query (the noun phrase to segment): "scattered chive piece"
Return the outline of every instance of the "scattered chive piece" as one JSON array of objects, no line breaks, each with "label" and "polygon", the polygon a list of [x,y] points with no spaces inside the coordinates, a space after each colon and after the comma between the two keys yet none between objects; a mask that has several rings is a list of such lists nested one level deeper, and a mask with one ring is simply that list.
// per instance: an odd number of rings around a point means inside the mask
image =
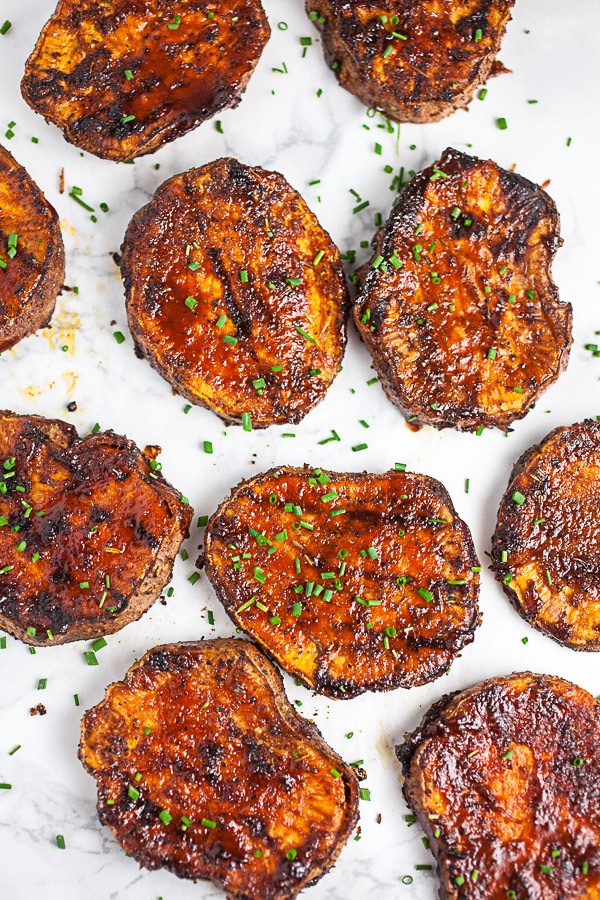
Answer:
[{"label": "scattered chive piece", "polygon": [[131,800],[135,801],[139,798],[140,794],[139,790],[132,785],[128,785],[128,795]]},{"label": "scattered chive piece", "polygon": [[216,821],[207,819],[208,818],[202,818],[201,821],[201,825],[208,828],[212,829],[216,829]]},{"label": "scattered chive piece", "polygon": [[121,331],[117,331],[113,333],[113,336],[117,344],[122,344],[125,340],[125,338]]},{"label": "scattered chive piece", "polygon": [[368,448],[368,444],[364,443],[360,443],[362,444],[355,445],[351,448],[353,452],[358,452]]},{"label": "scattered chive piece", "polygon": [[330,771],[330,772],[333,776],[333,777],[337,779],[341,777],[341,773],[338,769],[334,768],[333,767]]},{"label": "scattered chive piece", "polygon": [[120,119],[121,124],[125,124],[135,120],[136,116],[132,114],[125,116]]},{"label": "scattered chive piece", "polygon": [[193,585],[195,585],[199,579],[200,578],[200,574],[198,572],[194,572],[189,576],[188,581]]},{"label": "scattered chive piece", "polygon": [[161,810],[159,813],[159,817],[164,824],[167,825],[171,822],[173,817],[171,815],[167,810]]},{"label": "scattered chive piece", "polygon": [[474,38],[475,42],[477,42],[481,41],[482,37],[482,29],[478,28],[475,32]]},{"label": "scattered chive piece", "polygon": [[93,642],[91,646],[94,652],[97,652],[107,646],[107,642],[104,637],[100,637]]},{"label": "scattered chive piece", "polygon": [[38,690],[42,690],[46,689],[47,685],[47,678],[40,678],[38,682],[37,689]]},{"label": "scattered chive piece", "polygon": [[503,117],[501,117],[497,119],[497,125],[500,130],[506,130],[508,127],[506,119]]},{"label": "scattered chive piece", "polygon": [[223,338],[223,342],[230,345],[235,346],[238,342],[238,338],[230,335],[225,335]]},{"label": "scattered chive piece", "polygon": [[227,321],[227,317],[225,314],[221,314],[215,323],[217,328],[221,328]]},{"label": "scattered chive piece", "polygon": [[240,274],[240,282],[243,283],[247,283],[248,281],[248,274],[247,270],[241,270],[239,274]]},{"label": "scattered chive piece", "polygon": [[95,666],[99,665],[96,655],[93,651],[85,651],[83,654],[86,662],[88,666]]},{"label": "scattered chive piece", "polygon": [[191,310],[193,311],[196,307],[198,302],[193,296],[188,296],[185,301],[185,305]]},{"label": "scattered chive piece", "polygon": [[0,27],[0,35],[4,35],[9,31],[12,26],[12,24],[9,20],[5,20],[3,24]]},{"label": "scattered chive piece", "polygon": [[311,343],[316,344],[315,338],[310,335],[303,329],[297,325],[295,327],[296,332],[298,333]]},{"label": "scattered chive piece", "polygon": [[300,603],[294,603],[292,607],[292,615],[296,617],[300,616],[300,615],[302,611],[302,604]]},{"label": "scattered chive piece", "polygon": [[552,866],[548,865],[540,865],[540,872],[544,873],[545,874],[551,874],[553,870]]},{"label": "scattered chive piece", "polygon": [[203,443],[203,448],[205,453],[209,455],[213,453],[213,445],[211,441],[205,440]]},{"label": "scattered chive piece", "polygon": [[242,414],[242,426],[244,431],[248,432],[252,431],[252,427],[251,416],[247,411]]},{"label": "scattered chive piece", "polygon": [[434,595],[431,592],[424,588],[418,588],[415,592],[428,602],[430,602],[434,599]]},{"label": "scattered chive piece", "polygon": [[78,694],[74,694],[73,697],[75,706],[78,707],[80,704],[79,698]]},{"label": "scattered chive piece", "polygon": [[15,754],[21,747],[23,745],[18,744],[11,750],[10,750],[8,755],[11,756]]},{"label": "scattered chive piece", "polygon": [[56,836],[56,844],[58,849],[64,850],[66,847],[65,839],[64,836],[60,834]]},{"label": "scattered chive piece", "polygon": [[297,850],[295,849],[291,849],[287,851],[286,855],[286,859],[290,861],[293,861],[297,856]]},{"label": "scattered chive piece", "polygon": [[370,789],[366,788],[360,788],[360,799],[364,801],[370,801],[371,799],[370,793]]},{"label": "scattered chive piece", "polygon": [[129,69],[125,69],[124,72],[125,78],[128,80],[132,80],[133,78],[133,72]]},{"label": "scattered chive piece", "polygon": [[492,347],[488,349],[487,356],[487,360],[492,361],[496,358],[497,353],[497,349],[493,347]]},{"label": "scattered chive piece", "polygon": [[520,506],[524,504],[525,500],[525,499],[524,495],[520,492],[516,490],[512,493],[511,499]]}]

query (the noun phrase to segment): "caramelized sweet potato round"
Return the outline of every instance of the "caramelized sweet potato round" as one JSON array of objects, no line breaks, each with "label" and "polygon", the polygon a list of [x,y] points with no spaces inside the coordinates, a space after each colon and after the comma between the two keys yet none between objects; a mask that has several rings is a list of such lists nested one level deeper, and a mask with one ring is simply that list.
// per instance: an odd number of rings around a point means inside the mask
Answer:
[{"label": "caramelized sweet potato round", "polygon": [[19,341],[47,324],[53,312],[57,296],[64,280],[65,262],[64,248],[57,213],[25,170],[4,147],[0,146],[0,352],[7,350]]},{"label": "caramelized sweet potato round", "polygon": [[395,121],[420,123],[435,122],[464,106],[471,100],[476,87],[484,82],[493,69],[514,0],[464,0],[460,4],[452,0],[392,0],[383,4],[378,1],[350,2],[346,0],[307,0],[306,7],[311,19],[321,31],[325,58],[343,87],[356,96],[367,106],[381,110]]},{"label": "caramelized sweet potato round", "polygon": [[262,428],[274,423],[297,422],[320,401],[339,370],[346,342],[347,288],[337,248],[301,198],[280,174],[244,165],[228,157],[171,178],[158,189],[150,203],[135,214],[125,236],[121,266],[126,290],[129,325],[138,349],[171,385],[189,401],[210,408],[225,420]]},{"label": "caramelized sweet potato round", "polygon": [[145,457],[132,442],[109,431],[79,439],[74,428],[65,422],[34,416],[20,416],[5,411],[0,413],[0,628],[29,644],[48,645],[90,638],[114,632],[139,617],[149,608],[171,576],[174,559],[189,527],[192,510],[160,474],[160,465],[150,466],[158,448],[149,448]]},{"label": "caramelized sweet potato round", "polygon": [[560,245],[558,212],[551,198],[538,186],[490,161],[483,161],[448,148],[437,164],[417,174],[400,195],[387,223],[378,232],[373,260],[361,270],[362,287],[354,305],[354,320],[370,352],[387,396],[411,422],[471,431],[483,426],[506,429],[511,422],[525,415],[540,395],[565,368],[571,343],[571,304],[561,302],[549,272],[554,254]]},{"label": "caramelized sweet potato round", "polygon": [[572,649],[600,651],[600,498],[597,490],[600,479],[600,421],[588,420],[575,425],[557,428],[522,455],[513,468],[508,487],[501,501],[492,547],[492,566],[507,595],[518,612],[534,627]]},{"label": "caramelized sweet potato round", "polygon": [[420,726],[396,750],[405,774],[404,794],[422,826],[438,864],[441,900],[505,900],[511,898],[534,900],[599,900],[600,888],[600,704],[586,691],[560,678],[524,672],[483,682],[468,690],[442,699],[428,712]]},{"label": "caramelized sweet potato round", "polygon": [[230,617],[287,671],[315,690],[335,698],[350,698],[368,690],[386,690],[423,684],[443,674],[462,647],[471,642],[480,618],[477,605],[479,566],[468,527],[458,516],[443,485],[429,477],[393,471],[383,475],[331,473],[318,469],[282,467],[241,483],[208,521],[205,543],[206,572]]},{"label": "caramelized sweet potato round", "polygon": [[241,640],[223,639],[156,647],[130,669],[124,681],[108,686],[105,701],[84,714],[79,757],[98,784],[98,814],[127,852],[146,869],[165,867],[183,878],[208,879],[224,887],[231,900],[291,900],[303,887],[319,879],[335,862],[358,819],[358,783],[355,774],[323,740],[317,729],[297,714],[285,696],[280,674],[253,645]]},{"label": "caramelized sweet potato round", "polygon": [[125,161],[153,151],[190,130],[223,109],[237,105],[271,32],[260,0],[177,0],[128,0],[59,0],[56,10],[43,29],[34,50],[28,60],[21,86],[23,97],[32,108],[60,128],[69,142],[99,157]]}]

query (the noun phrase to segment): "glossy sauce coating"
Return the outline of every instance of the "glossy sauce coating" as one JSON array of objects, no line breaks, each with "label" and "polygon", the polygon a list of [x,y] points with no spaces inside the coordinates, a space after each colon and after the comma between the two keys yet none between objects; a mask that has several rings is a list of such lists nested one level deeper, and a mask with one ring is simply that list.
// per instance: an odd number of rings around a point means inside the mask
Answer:
[{"label": "glossy sauce coating", "polygon": [[284,669],[315,690],[340,700],[371,690],[385,690],[422,684],[442,675],[462,647],[471,642],[478,622],[478,562],[467,526],[458,516],[442,484],[425,476],[392,471],[383,475],[345,474],[287,467],[272,470],[240,484],[209,520],[205,542],[206,570],[220,600],[236,624],[254,638]]},{"label": "glossy sauce coating", "polygon": [[600,705],[588,692],[560,678],[526,672],[489,680],[463,692],[442,699],[426,715],[420,726],[396,750],[406,775],[404,793],[425,832],[438,863],[441,900],[576,900],[598,900],[600,893]]},{"label": "glossy sauce coating", "polygon": [[29,644],[49,645],[112,633],[144,613],[169,579],[176,553],[188,529],[192,512],[180,499],[180,495],[150,465],[150,461],[130,441],[111,432],[93,434],[80,440],[74,428],[62,421],[0,413],[0,627]]},{"label": "glossy sauce coating", "polygon": [[354,773],[324,741],[316,728],[295,713],[285,695],[280,675],[254,646],[241,640],[224,639],[154,648],[129,670],[124,681],[108,686],[105,701],[84,714],[79,758],[98,783],[98,812],[125,850],[147,869],[164,866],[181,877],[209,879],[225,888],[228,897],[246,900],[288,900],[331,868],[355,825],[358,815],[358,783]]},{"label": "glossy sauce coating", "polygon": [[600,480],[600,423],[593,419],[555,430],[530,449],[517,461],[500,505],[492,549],[492,565],[497,577],[517,611],[534,627],[573,649],[600,651],[600,497],[598,491]]},{"label": "glossy sauce coating", "polygon": [[7,350],[24,337],[47,324],[54,309],[56,298],[64,280],[64,248],[57,213],[25,170],[4,147],[0,146],[0,352]]},{"label": "glossy sauce coating", "polygon": [[354,318],[363,339],[371,353],[386,394],[411,422],[471,431],[481,427],[506,427],[514,420],[522,417],[566,366],[571,340],[571,304],[561,302],[549,271],[554,254],[560,245],[558,212],[551,198],[534,184],[490,161],[483,161],[449,148],[435,165],[418,174],[401,193],[389,219],[378,234],[373,261],[361,270],[362,286],[354,307]]},{"label": "glossy sauce coating", "polygon": [[226,421],[239,422],[249,414],[253,428],[280,422],[298,422],[321,399],[340,368],[346,340],[347,287],[337,249],[297,192],[277,173],[245,166],[233,159],[221,159],[168,180],[157,191],[152,201],[133,216],[124,240],[121,266],[126,289],[128,321],[138,348],[179,393],[193,402],[212,409]]},{"label": "glossy sauce coating", "polygon": [[459,4],[451,0],[396,0],[383,4],[370,0],[358,3],[347,0],[307,0],[306,9],[322,34],[325,59],[341,84],[369,107],[382,110],[387,116],[398,121],[420,123],[437,121],[470,101],[477,86],[483,83],[493,69],[514,0],[465,0]]},{"label": "glossy sauce coating", "polygon": [[237,105],[271,32],[260,0],[180,0],[175,4],[167,0],[62,0],[45,26],[28,61],[21,85],[23,96],[32,108],[62,129],[67,140],[99,157],[125,161],[157,149],[163,144],[192,129],[222,109]]}]

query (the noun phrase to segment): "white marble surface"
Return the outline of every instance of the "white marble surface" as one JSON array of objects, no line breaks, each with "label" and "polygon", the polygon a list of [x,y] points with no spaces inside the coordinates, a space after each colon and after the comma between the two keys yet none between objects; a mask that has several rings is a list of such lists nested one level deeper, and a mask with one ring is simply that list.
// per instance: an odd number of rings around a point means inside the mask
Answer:
[{"label": "white marble surface", "polygon": [[[312,464],[337,469],[383,471],[397,461],[443,480],[470,526],[483,563],[513,459],[552,428],[600,413],[600,361],[583,348],[600,327],[600,180],[597,174],[600,4],[586,0],[517,0],[500,58],[514,73],[490,80],[487,98],[435,125],[402,127],[391,135],[335,82],[324,63],[318,41],[299,0],[264,0],[273,34],[240,106],[221,115],[223,134],[211,122],[135,165],[118,165],[81,154],[21,101],[18,85],[26,58],[54,4],[52,0],[0,0],[0,22],[9,17],[14,27],[0,39],[1,141],[9,121],[17,122],[7,147],[29,170],[60,213],[67,250],[67,283],[80,291],[61,295],[50,330],[27,339],[0,357],[1,405],[19,412],[63,417],[86,433],[96,421],[143,444],[161,444],[165,475],[190,498],[197,514],[210,513],[237,481],[275,463]],[[574,344],[568,369],[508,438],[495,431],[478,436],[428,429],[413,434],[371,378],[370,360],[352,332],[343,370],[323,403],[299,425],[251,433],[224,427],[212,413],[196,408],[184,415],[184,404],[146,362],[136,359],[126,325],[122,287],[111,253],[118,250],[129,218],[165,177],[226,154],[283,172],[304,197],[344,252],[373,236],[375,211],[387,216],[393,197],[384,165],[415,170],[432,162],[448,144],[490,158],[540,183],[545,181],[561,212],[564,243],[553,269],[562,295],[574,305]],[[147,873],[126,857],[95,815],[95,785],[76,759],[80,711],[100,700],[106,686],[149,648],[160,642],[230,634],[234,631],[203,575],[193,588],[188,581],[202,534],[195,527],[187,544],[191,559],[175,563],[174,596],[110,639],[95,669],[85,665],[82,643],[38,650],[35,655],[11,637],[0,654],[0,782],[12,783],[11,791],[0,791],[0,895],[8,900],[158,900],[199,900],[224,896],[211,885],[186,883],[165,872]],[[481,601],[484,617],[475,641],[453,665],[450,675],[422,688],[331,703],[285,681],[290,698],[302,701],[301,713],[315,719],[327,740],[349,761],[364,758],[372,800],[361,804],[362,840],[349,842],[334,870],[303,895],[309,900],[362,898],[432,900],[438,890],[433,872],[415,872],[415,864],[432,863],[417,826],[406,828],[399,770],[391,749],[437,697],[486,677],[527,668],[566,677],[599,694],[598,656],[565,650],[532,630],[513,612],[492,576],[483,569]],[[97,212],[98,223],[57,188],[62,166],[67,190],[77,184],[91,207],[108,202],[109,213]],[[354,217],[351,188],[371,205]],[[341,442],[318,446],[334,426]],[[310,34],[314,40],[303,59],[299,38]],[[43,701],[46,715],[30,717],[29,709]],[[203,440],[213,441],[214,455],[203,454]],[[121,346],[111,336],[119,328],[127,337]],[[364,440],[369,449],[354,454],[350,447]],[[65,836],[66,850],[56,849],[56,834]],[[45,692],[35,690],[40,677],[49,679]],[[206,610],[214,610],[215,628],[207,623]],[[507,118],[508,130],[497,129],[499,116]],[[410,887],[400,883],[405,874],[414,877]],[[382,143],[382,156],[374,154],[374,142]],[[275,72],[285,60],[288,74]],[[65,410],[75,399],[77,412]]]}]

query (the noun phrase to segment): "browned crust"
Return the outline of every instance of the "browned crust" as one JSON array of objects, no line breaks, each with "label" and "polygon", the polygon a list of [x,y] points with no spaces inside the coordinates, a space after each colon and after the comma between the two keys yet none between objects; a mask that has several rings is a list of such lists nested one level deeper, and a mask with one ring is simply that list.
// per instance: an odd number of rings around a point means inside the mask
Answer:
[{"label": "browned crust", "polygon": [[367,690],[387,690],[424,684],[442,675],[462,648],[471,642],[480,617],[478,612],[479,566],[468,527],[458,516],[443,485],[430,477],[394,471],[381,475],[328,472],[307,468],[279,467],[240,483],[209,520],[205,538],[206,573],[230,617],[288,672],[314,690],[337,699],[348,699]]},{"label": "browned crust", "polygon": [[[302,888],[315,882],[334,864],[357,822],[359,789],[355,773],[325,742],[316,727],[300,717],[286,698],[280,674],[252,644],[234,638],[168,645],[152,649],[128,671],[124,681],[109,686],[104,701],[83,715],[79,756],[86,770],[98,780],[98,814],[127,852],[149,870],[163,866],[183,878],[212,880],[236,900],[292,900]],[[173,818],[165,824],[158,815],[164,809]],[[202,819],[214,823],[214,827],[202,826]],[[131,797],[130,786],[140,795]]]},{"label": "browned crust", "polygon": [[41,646],[91,638],[112,633],[138,618],[149,608],[170,578],[176,553],[188,532],[192,509],[150,463],[157,447],[144,456],[132,442],[110,431],[79,438],[72,425],[36,416],[19,416],[5,410],[0,416],[0,628],[26,643]]},{"label": "browned crust", "polygon": [[528,449],[515,464],[499,508],[496,528],[492,541],[492,568],[515,609],[534,627],[560,643],[576,650],[600,651],[600,541],[598,527],[598,484],[600,477],[600,422],[589,419],[583,422],[554,429],[539,443]]},{"label": "browned crust", "polygon": [[[64,281],[65,265],[64,247],[57,213],[25,170],[4,147],[0,146],[0,352],[7,350],[25,337],[47,325],[54,309],[57,296]],[[8,255],[10,234],[18,234],[16,252],[13,258]]]},{"label": "browned crust", "polygon": [[436,164],[417,174],[402,192],[389,218],[376,237],[374,259],[359,272],[362,285],[354,305],[354,321],[370,353],[387,396],[413,424],[472,431],[484,426],[506,429],[511,422],[524,416],[566,366],[571,343],[572,305],[561,302],[550,272],[553,257],[560,244],[558,211],[550,197],[535,184],[491,161],[484,161],[448,148]]},{"label": "browned crust", "polygon": [[117,0],[59,0],[56,10],[42,30],[34,50],[27,61],[20,89],[28,105],[60,128],[68,141],[98,157],[124,161],[149,153],[194,128],[219,111],[238,104],[271,32],[260,0],[181,0],[175,5],[169,0],[131,0],[126,4]]},{"label": "browned crust", "polygon": [[487,900],[512,896],[534,900],[598,900],[600,893],[600,761],[597,750],[600,735],[600,706],[588,692],[560,678],[526,672],[487,680],[465,691],[443,698],[426,714],[422,722],[396,750],[405,774],[404,794],[424,830],[438,865],[441,900]]},{"label": "browned crust", "polygon": [[437,121],[469,103],[477,86],[485,82],[493,69],[514,0],[471,0],[458,4],[450,0],[396,0],[383,4],[369,0],[357,3],[346,0],[307,0],[306,9],[321,32],[325,59],[341,85],[367,106],[382,111],[390,118],[401,122],[424,123]]},{"label": "browned crust", "polygon": [[255,429],[286,422],[297,423],[322,399],[341,366],[346,340],[346,319],[349,299],[339,252],[299,194],[278,173],[243,165],[235,159],[224,158],[168,179],[158,190],[151,201],[134,215],[123,242],[121,268],[125,286],[129,326],[138,350],[180,394],[191,402],[213,410],[226,422],[240,423],[248,413]]}]

